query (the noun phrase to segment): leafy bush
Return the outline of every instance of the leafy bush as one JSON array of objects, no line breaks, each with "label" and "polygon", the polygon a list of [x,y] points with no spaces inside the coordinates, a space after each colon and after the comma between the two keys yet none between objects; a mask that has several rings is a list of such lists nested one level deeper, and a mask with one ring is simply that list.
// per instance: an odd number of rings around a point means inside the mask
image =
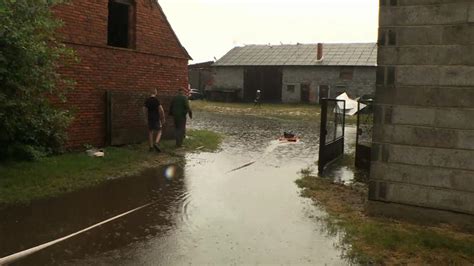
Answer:
[{"label": "leafy bush", "polygon": [[8,156],[10,159],[21,160],[36,161],[44,157],[45,157],[46,153],[45,151],[41,150],[41,148],[28,145],[15,143],[15,144],[10,144],[7,152]]},{"label": "leafy bush", "polygon": [[75,59],[73,51],[60,42],[56,37],[56,31],[62,23],[53,16],[51,9],[54,5],[64,2],[60,0],[0,0],[0,160],[14,157],[18,159],[35,159],[41,154],[49,154],[60,151],[66,137],[66,130],[71,120],[71,112],[57,107],[66,101],[65,94],[73,86],[73,82],[62,77],[58,72],[58,62],[71,62]]}]

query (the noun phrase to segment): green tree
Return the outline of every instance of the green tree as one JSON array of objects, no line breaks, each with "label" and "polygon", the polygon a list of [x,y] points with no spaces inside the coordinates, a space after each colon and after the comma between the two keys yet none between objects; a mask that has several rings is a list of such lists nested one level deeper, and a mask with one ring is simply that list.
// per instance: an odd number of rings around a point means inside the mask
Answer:
[{"label": "green tree", "polygon": [[66,138],[66,130],[71,120],[70,112],[59,106],[66,101],[65,94],[73,86],[73,82],[61,76],[58,71],[58,67],[66,62],[71,62],[75,59],[74,52],[63,44],[57,38],[57,30],[61,25],[61,21],[54,17],[51,10],[52,6],[65,2],[62,0],[0,0],[0,159],[14,158],[19,159],[35,159],[39,156],[59,152]]}]

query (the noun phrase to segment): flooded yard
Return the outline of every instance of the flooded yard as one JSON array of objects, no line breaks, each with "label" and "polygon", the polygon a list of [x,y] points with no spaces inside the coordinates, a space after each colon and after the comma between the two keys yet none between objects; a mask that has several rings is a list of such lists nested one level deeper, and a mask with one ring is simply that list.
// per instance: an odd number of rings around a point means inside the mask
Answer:
[{"label": "flooded yard", "polygon": [[[0,258],[8,255],[59,238],[140,206],[151,203],[148,207],[41,251],[18,262],[17,265],[159,265],[212,264],[216,265],[265,264],[302,264],[311,265],[320,264],[339,265],[348,263],[342,257],[343,251],[340,247],[340,236],[327,233],[324,224],[316,218],[327,215],[308,199],[301,198],[295,182],[300,170],[314,165],[317,160],[318,149],[319,121],[296,121],[261,118],[255,116],[216,114],[205,112],[197,112],[194,120],[189,123],[191,128],[212,130],[226,135],[221,151],[214,153],[199,153],[186,155],[180,164],[148,170],[136,177],[116,180],[102,186],[74,193],[65,197],[36,202],[27,207],[8,209],[0,213]],[[282,132],[291,130],[301,137],[300,143],[280,143],[277,139]],[[346,180],[354,177],[350,170],[344,168]],[[351,128],[345,133],[352,139],[355,129]]]}]

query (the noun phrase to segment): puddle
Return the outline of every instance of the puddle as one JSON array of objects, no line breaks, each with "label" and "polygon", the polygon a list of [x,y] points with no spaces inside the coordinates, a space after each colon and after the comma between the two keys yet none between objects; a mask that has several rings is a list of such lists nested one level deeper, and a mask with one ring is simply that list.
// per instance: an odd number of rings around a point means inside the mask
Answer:
[{"label": "puddle", "polygon": [[161,202],[136,213],[115,221],[40,252],[20,262],[25,265],[37,265],[54,264],[58,261],[79,257],[84,254],[105,252],[135,242],[139,242],[171,230],[175,225],[174,217],[176,213],[175,206],[185,201],[187,194],[183,178],[167,179],[164,174],[166,168],[145,170],[140,176],[112,181],[106,185],[73,193],[64,197],[35,202],[31,206],[7,209],[0,213],[0,257],[8,255],[67,235],[142,205],[155,201]]},{"label": "puddle", "polygon": [[368,181],[369,175],[367,171],[357,169],[355,166],[355,160],[354,156],[355,152],[356,132],[356,127],[351,125],[347,125],[345,131],[345,140],[344,155],[340,158],[329,164],[326,168],[322,177],[330,179],[337,183],[339,183],[347,185],[351,185],[355,183],[367,183]]},{"label": "puddle", "polygon": [[[298,172],[317,161],[319,127],[318,122],[287,121],[243,116],[232,116],[197,112],[190,126],[197,129],[209,129],[227,135],[219,153],[188,154],[182,164],[175,166],[174,174],[169,168],[150,169],[135,177],[113,181],[108,185],[82,191],[60,198],[37,202],[27,207],[10,209],[0,213],[0,257],[56,239],[150,202],[157,202],[151,206],[118,220],[47,249],[20,261],[17,265],[157,265],[210,264],[225,265],[255,264],[304,265],[327,264],[348,264],[341,257],[342,252],[338,247],[340,236],[328,233],[317,217],[324,217],[325,213],[313,205],[311,201],[300,197],[299,190],[294,182],[298,177]],[[291,130],[301,137],[300,143],[280,143],[277,139],[282,132]]]}]

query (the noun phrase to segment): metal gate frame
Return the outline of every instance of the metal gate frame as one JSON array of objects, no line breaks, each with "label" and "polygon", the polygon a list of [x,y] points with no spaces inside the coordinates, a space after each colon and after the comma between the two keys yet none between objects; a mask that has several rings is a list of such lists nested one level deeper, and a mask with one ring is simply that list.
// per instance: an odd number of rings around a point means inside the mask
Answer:
[{"label": "metal gate frame", "polygon": [[[374,112],[374,104],[373,100],[368,100],[364,101],[358,101],[357,124],[356,144],[355,159],[355,164],[356,168],[370,172],[371,160],[371,145],[367,145],[367,141],[371,144],[372,141]],[[361,136],[365,134],[369,136],[365,136],[366,143],[365,141],[366,146],[361,140]],[[367,105],[367,107],[361,110],[361,104]],[[361,115],[369,115],[362,121]]]},{"label": "metal gate frame", "polygon": [[[346,103],[344,100],[330,99],[321,99],[321,116],[320,139],[318,169],[319,174],[321,175],[327,165],[344,154],[345,121],[345,115]],[[328,118],[328,111],[333,112],[334,116],[334,121],[331,122],[334,123],[334,136],[332,139],[328,139]],[[342,134],[338,135],[337,132],[338,128],[342,123]],[[343,109],[339,108],[339,103],[343,103]],[[332,111],[327,109],[332,106]]]}]

